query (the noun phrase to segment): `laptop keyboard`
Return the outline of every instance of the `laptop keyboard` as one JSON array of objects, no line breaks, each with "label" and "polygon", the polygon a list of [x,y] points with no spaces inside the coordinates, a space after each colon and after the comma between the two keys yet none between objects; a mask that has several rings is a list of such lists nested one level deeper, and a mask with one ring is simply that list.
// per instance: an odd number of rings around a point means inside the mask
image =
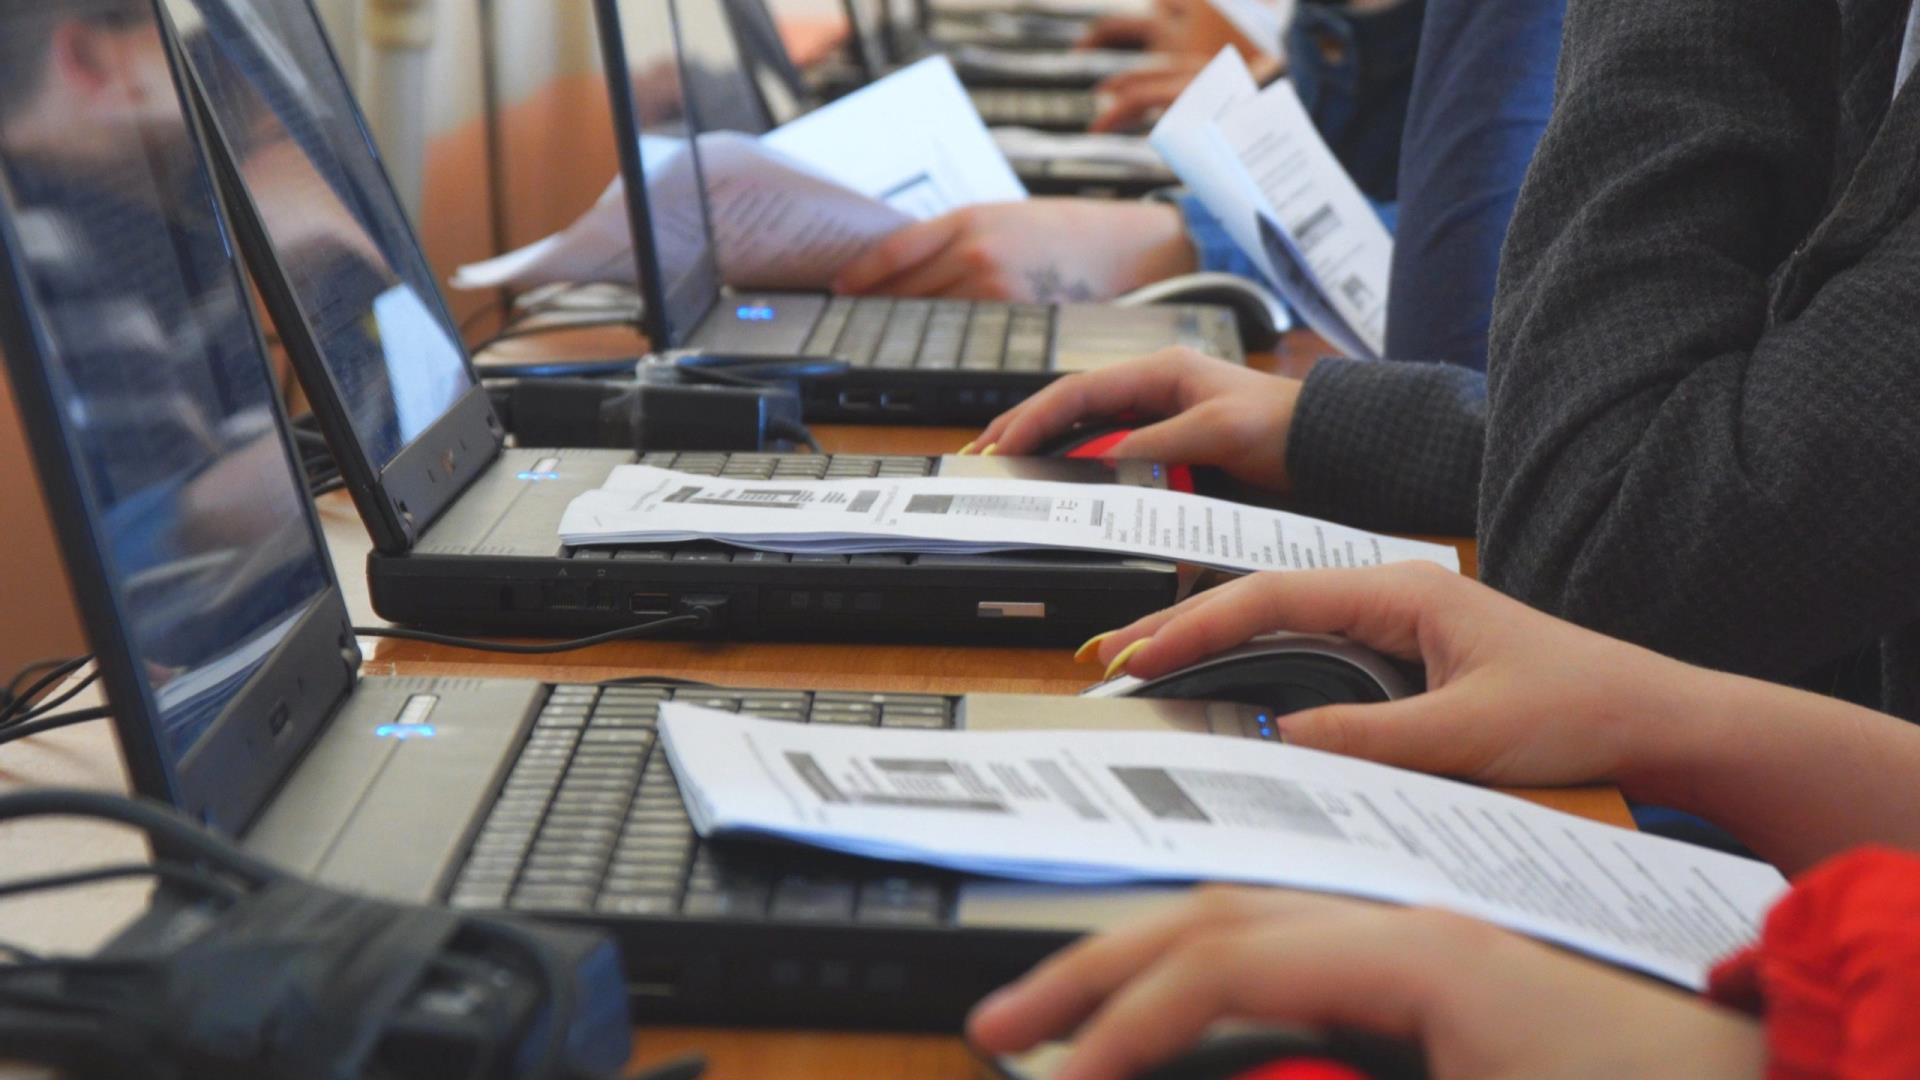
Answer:
[{"label": "laptop keyboard", "polygon": [[1061,129],[1085,130],[1096,117],[1096,103],[1092,94],[1012,88],[975,88],[968,92],[983,121],[990,126],[1016,126]]},{"label": "laptop keyboard", "polygon": [[696,837],[657,737],[659,706],[670,699],[783,721],[942,730],[953,725],[953,698],[925,695],[568,685],[555,687],[451,889],[449,904],[456,908],[615,916],[716,918],[927,927],[948,921],[953,904],[953,877],[890,865],[768,849],[726,859]]},{"label": "laptop keyboard", "polygon": [[807,355],[832,356],[855,367],[890,370],[1043,372],[1047,369],[1053,334],[1053,309],[1045,305],[874,297],[833,297],[804,348]]}]

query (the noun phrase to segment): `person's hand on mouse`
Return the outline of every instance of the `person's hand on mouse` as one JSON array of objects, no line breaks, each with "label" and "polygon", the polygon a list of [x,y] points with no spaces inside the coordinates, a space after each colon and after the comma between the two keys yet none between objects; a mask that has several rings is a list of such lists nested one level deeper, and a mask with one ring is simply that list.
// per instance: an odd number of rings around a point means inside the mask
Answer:
[{"label": "person's hand on mouse", "polygon": [[992,421],[969,448],[999,455],[1028,455],[1077,423],[1128,416],[1140,418],[1137,429],[1108,452],[1114,459],[1148,459],[1173,464],[1214,466],[1249,484],[1283,494],[1289,487],[1284,453],[1301,384],[1298,380],[1257,372],[1180,346],[1121,363],[1059,379]]},{"label": "person's hand on mouse", "polygon": [[1067,198],[1039,198],[1022,202],[972,206],[902,228],[877,242],[842,268],[832,282],[833,291],[842,294],[948,298],[1042,303],[1104,301],[1151,283],[1194,271],[1198,262],[1179,210],[1169,205]]},{"label": "person's hand on mouse", "polygon": [[974,1044],[990,1054],[1016,1053],[1052,1039],[1075,1037],[1074,1050],[1055,1080],[1123,1080],[1176,1058],[1218,1021],[1241,1020],[1353,1029],[1421,1046],[1434,1079],[1543,1076],[1760,1077],[1767,1063],[1764,1031],[1755,1020],[1459,915],[1424,909],[1403,909],[1295,892],[1236,888],[1201,890],[1175,909],[1070,946],[976,1007],[966,1027]]},{"label": "person's hand on mouse", "polygon": [[1655,779],[1672,775],[1678,761],[1713,760],[1713,742],[1726,734],[1710,725],[1700,703],[1714,695],[1713,674],[1550,617],[1471,580],[1424,562],[1373,568],[1255,574],[1221,586],[1088,643],[1113,673],[1155,678],[1271,631],[1341,634],[1389,656],[1425,664],[1429,692],[1382,705],[1330,705],[1277,718],[1286,742],[1427,772],[1507,785],[1567,785],[1608,781],[1653,794]]}]

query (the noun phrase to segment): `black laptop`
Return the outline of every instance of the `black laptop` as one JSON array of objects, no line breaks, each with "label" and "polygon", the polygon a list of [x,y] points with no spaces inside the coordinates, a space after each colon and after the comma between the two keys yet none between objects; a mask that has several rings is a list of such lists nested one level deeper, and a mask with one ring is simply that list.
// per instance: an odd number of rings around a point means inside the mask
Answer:
[{"label": "black laptop", "polygon": [[1019,476],[1166,486],[1165,471],[1152,464],[1027,459],[695,453],[647,454],[605,449],[503,447],[500,430],[365,131],[309,0],[168,0],[197,14],[190,42],[198,97],[221,136],[214,154],[254,276],[377,549],[368,565],[371,596],[379,614],[393,621],[457,631],[570,635],[612,630],[704,608],[720,617],[685,633],[723,639],[812,638],[1068,645],[1166,606],[1178,596],[1180,574],[1168,563],[1073,553],[979,556],[788,556],[701,545],[566,548],[559,541],[558,520],[573,497],[602,485],[614,467],[637,462],[707,475],[763,480],[926,476]]},{"label": "black laptop", "polygon": [[[643,136],[680,137],[708,126],[707,113],[738,106],[731,99],[709,102],[715,73],[740,72],[743,66],[725,9],[717,3],[670,0],[594,0],[647,313],[646,330],[655,350],[733,356],[820,357],[846,365],[845,373],[801,379],[807,418],[856,422],[981,424],[1062,374],[1105,366],[1178,344],[1241,364],[1245,358],[1234,314],[1226,308],[1179,304],[1016,304],[936,299],[855,298],[796,292],[735,293],[723,287],[697,142],[689,146],[695,168],[667,170],[663,182],[650,185],[641,147]],[[924,176],[900,197],[912,200],[938,185]]]},{"label": "black laptop", "polygon": [[[800,722],[920,728],[1094,726],[1258,733],[1259,710],[1233,705],[1011,696],[945,696],[620,685],[562,686],[507,680],[359,677],[360,658],[218,207],[183,114],[160,104],[149,75],[167,71],[163,42],[153,21],[116,24],[96,104],[30,147],[0,138],[0,343],[135,786],[300,875],[386,897],[592,923],[620,939],[638,1019],[952,1029],[973,1000],[1071,937],[1164,894],[1021,888],[783,848],[697,841],[654,733],[658,707],[669,697]],[[0,33],[18,33],[24,20],[100,17],[84,0],[46,0],[0,9]],[[0,93],[0,116],[31,92]]]}]

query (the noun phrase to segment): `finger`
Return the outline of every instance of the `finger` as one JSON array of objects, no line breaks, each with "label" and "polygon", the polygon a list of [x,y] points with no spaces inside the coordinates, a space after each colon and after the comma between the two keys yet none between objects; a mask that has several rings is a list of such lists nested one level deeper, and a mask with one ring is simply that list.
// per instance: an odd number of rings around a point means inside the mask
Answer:
[{"label": "finger", "polygon": [[1470,779],[1499,779],[1493,773],[1505,748],[1489,741],[1485,726],[1475,723],[1474,695],[1464,683],[1382,704],[1325,706],[1275,718],[1285,743],[1427,773]]},{"label": "finger", "polygon": [[1089,126],[1089,131],[1106,132],[1137,125],[1149,111],[1166,106],[1177,94],[1168,92],[1163,79],[1110,94],[1102,94],[1098,97],[1105,105]]},{"label": "finger", "polygon": [[905,226],[888,235],[841,268],[832,283],[833,292],[855,294],[872,291],[875,286],[933,258],[956,241],[963,230],[966,219],[962,213],[951,213],[934,219]]},{"label": "finger", "polygon": [[1192,596],[1170,607],[1143,617],[1124,627],[1109,632],[1102,636],[1098,654],[1102,664],[1110,663],[1118,654],[1135,641],[1151,636],[1168,623],[1218,600],[1220,591],[1238,586],[1241,582],[1236,581]]},{"label": "finger", "polygon": [[1248,933],[1245,927],[1207,934],[1186,942],[1118,992],[1079,1034],[1071,1059],[1057,1072],[1057,1080],[1112,1080],[1134,1076],[1177,1055],[1223,1018],[1241,1018],[1318,1027],[1353,1028],[1392,1038],[1418,1040],[1446,993],[1454,950],[1419,933],[1419,927],[1432,924],[1400,911],[1349,911],[1329,918],[1277,922]]},{"label": "finger", "polygon": [[1381,567],[1260,574],[1216,591],[1218,602],[1168,622],[1132,655],[1127,671],[1145,678],[1157,677],[1269,631],[1340,634],[1381,652],[1407,660],[1420,660],[1422,623],[1441,614],[1447,599],[1471,593],[1472,582],[1430,564],[1408,563]]},{"label": "finger", "polygon": [[982,1001],[968,1020],[968,1035],[980,1048],[996,1053],[1016,1052],[1075,1029],[1116,990],[1190,936],[1251,924],[1264,919],[1328,917],[1357,903],[1325,895],[1250,888],[1209,888],[1200,890],[1168,911],[1084,940],[1052,956],[1019,981]]},{"label": "finger", "polygon": [[1004,454],[1028,454],[1078,421],[1135,413],[1158,417],[1177,409],[1186,365],[1168,362],[1163,354],[1154,354],[1093,372],[1078,374],[1056,381],[995,421],[995,439]]},{"label": "finger", "polygon": [[[1109,457],[1116,460],[1147,460],[1178,465],[1216,465],[1225,463],[1234,447],[1220,437],[1224,425],[1217,406],[1228,402],[1207,402],[1162,421],[1138,428],[1109,450]],[[1276,456],[1282,451],[1276,446]]]},{"label": "finger", "polygon": [[970,287],[975,277],[972,267],[955,256],[957,245],[943,250],[924,262],[903,273],[874,284],[867,290],[870,295],[920,298],[945,296]]},{"label": "finger", "polygon": [[982,434],[982,442],[1000,442],[1005,453],[1028,453],[1078,420],[1138,414],[1150,417],[1167,416],[1208,393],[1212,365],[1229,366],[1176,346],[1091,372],[1078,374],[1057,381],[995,419]]}]

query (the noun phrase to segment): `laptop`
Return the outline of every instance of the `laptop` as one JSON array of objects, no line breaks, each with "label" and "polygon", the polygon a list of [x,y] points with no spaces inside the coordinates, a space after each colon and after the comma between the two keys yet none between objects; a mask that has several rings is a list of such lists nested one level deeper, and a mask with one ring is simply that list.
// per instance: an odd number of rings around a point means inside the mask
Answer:
[{"label": "laptop", "polygon": [[167,0],[170,10],[193,14],[191,80],[212,132],[215,168],[261,292],[376,549],[366,568],[374,607],[387,620],[460,632],[572,635],[614,630],[704,609],[716,616],[683,634],[727,640],[777,638],[1068,645],[1161,608],[1178,598],[1182,576],[1171,564],[1101,555],[1045,552],[987,556],[784,556],[704,544],[567,548],[558,538],[559,518],[575,496],[603,485],[613,468],[637,462],[706,475],[761,480],[928,476],[1016,476],[1165,487],[1167,472],[1154,464],[994,458],[634,452],[583,448],[504,447],[500,429],[377,158],[309,0]]},{"label": "laptop", "polygon": [[[899,727],[1139,726],[1259,734],[1257,709],[1196,703],[671,687],[641,682],[590,687],[514,680],[360,677],[361,660],[221,214],[183,114],[153,98],[155,71],[164,97],[168,54],[152,17],[114,25],[115,48],[93,54],[125,67],[100,79],[102,108],[56,129],[75,143],[0,144],[0,360],[10,374],[134,785],[280,866],[330,885],[385,897],[592,924],[621,942],[636,1016],[649,1020],[953,1029],[971,1002],[1073,936],[1164,894],[1027,889],[792,849],[696,839],[654,733],[660,702],[673,697],[800,722]],[[17,33],[28,20],[99,17],[80,0],[47,0],[0,10],[0,33]],[[24,90],[0,93],[0,116],[27,98]],[[117,107],[136,92],[147,95],[140,111]]]},{"label": "laptop", "polygon": [[[645,328],[655,350],[736,356],[829,357],[846,367],[843,373],[801,379],[803,409],[810,421],[981,424],[1062,374],[1099,367],[1179,344],[1241,364],[1245,358],[1234,314],[1225,308],[1194,305],[1036,304],[832,296],[814,293],[734,292],[723,288],[697,142],[690,144],[692,182],[648,185],[642,139],[654,136],[677,138],[705,127],[707,109],[727,107],[702,95],[717,83],[713,73],[744,70],[725,10],[718,4],[651,0],[594,0],[646,309]],[[945,199],[930,178],[894,193],[894,202],[937,206]]]},{"label": "laptop", "polygon": [[[814,95],[786,49],[766,0],[726,0],[738,41],[738,50],[750,85],[737,85],[730,100],[746,103],[751,113],[723,106],[733,121],[702,115],[703,126],[709,130],[729,128],[758,134],[796,118],[812,106]],[[1009,160],[1022,183],[1033,194],[1133,198],[1180,183],[1165,165],[1079,155],[1021,156]],[[1084,133],[1097,112],[1092,94],[1077,91],[974,86],[968,94],[989,127],[1013,127],[1063,133]],[[848,91],[871,80],[868,72],[888,70],[884,61],[860,64],[860,74]]]}]

